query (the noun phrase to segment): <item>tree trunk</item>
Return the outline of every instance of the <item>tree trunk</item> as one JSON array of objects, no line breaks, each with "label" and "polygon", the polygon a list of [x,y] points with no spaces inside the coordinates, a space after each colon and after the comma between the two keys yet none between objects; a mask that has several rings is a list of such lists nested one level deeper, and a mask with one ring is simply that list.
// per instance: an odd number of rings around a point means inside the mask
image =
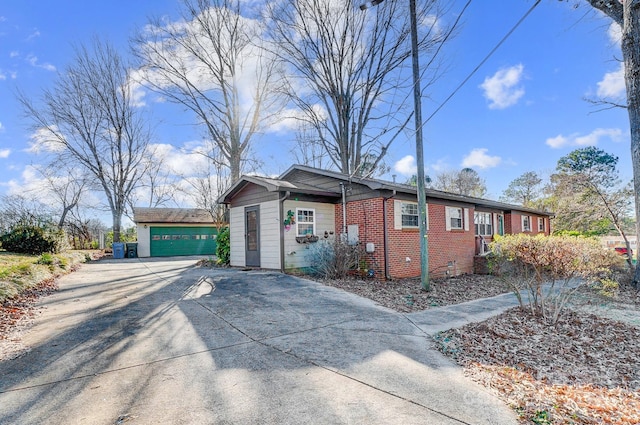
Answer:
[{"label": "tree trunk", "polygon": [[117,210],[112,210],[113,228],[113,242],[120,242],[121,238],[121,224],[122,212],[116,211]]},{"label": "tree trunk", "polygon": [[[625,67],[625,80],[626,84],[631,143],[631,156],[633,169],[636,223],[636,235],[640,241],[640,0],[626,1],[624,5],[623,29],[622,38],[622,50]],[[636,267],[633,281],[636,288],[640,288],[640,267]]]}]

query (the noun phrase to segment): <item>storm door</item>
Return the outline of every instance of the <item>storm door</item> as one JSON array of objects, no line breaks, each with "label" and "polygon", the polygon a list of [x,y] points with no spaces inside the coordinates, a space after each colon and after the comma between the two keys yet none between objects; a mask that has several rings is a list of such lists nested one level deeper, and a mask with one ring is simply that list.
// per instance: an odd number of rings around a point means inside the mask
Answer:
[{"label": "storm door", "polygon": [[260,267],[260,250],[259,227],[259,206],[245,207],[245,249],[246,267]]}]

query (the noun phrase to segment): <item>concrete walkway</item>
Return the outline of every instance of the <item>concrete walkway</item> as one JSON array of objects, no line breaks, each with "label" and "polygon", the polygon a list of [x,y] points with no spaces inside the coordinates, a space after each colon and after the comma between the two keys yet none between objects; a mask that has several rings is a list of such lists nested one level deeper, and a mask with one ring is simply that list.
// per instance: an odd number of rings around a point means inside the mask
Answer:
[{"label": "concrete walkway", "polygon": [[464,377],[460,369],[434,349],[431,333],[491,316],[515,304],[515,297],[504,296],[404,315],[379,306],[369,300],[307,280],[275,273],[197,268],[191,258],[163,260],[115,260],[94,262],[60,280],[60,291],[40,301],[44,310],[23,340],[31,351],[16,359],[0,363],[0,424],[124,424],[517,424],[514,412],[484,389]]}]

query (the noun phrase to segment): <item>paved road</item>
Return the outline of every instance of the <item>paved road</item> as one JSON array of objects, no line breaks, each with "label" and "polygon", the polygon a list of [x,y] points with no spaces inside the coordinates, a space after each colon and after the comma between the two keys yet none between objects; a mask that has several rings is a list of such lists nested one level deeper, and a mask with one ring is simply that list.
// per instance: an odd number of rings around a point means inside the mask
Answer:
[{"label": "paved road", "polygon": [[404,315],[385,309],[368,300],[313,282],[277,273],[197,268],[193,257],[162,260],[105,260],[84,265],[80,270],[61,279],[59,292],[41,300],[44,310],[23,340],[31,350],[17,359],[0,362],[0,424],[466,424],[517,424],[514,414],[490,394],[464,377],[459,369],[434,350],[429,333],[477,317],[489,315],[512,302],[501,298],[482,304],[470,304],[466,307]]}]

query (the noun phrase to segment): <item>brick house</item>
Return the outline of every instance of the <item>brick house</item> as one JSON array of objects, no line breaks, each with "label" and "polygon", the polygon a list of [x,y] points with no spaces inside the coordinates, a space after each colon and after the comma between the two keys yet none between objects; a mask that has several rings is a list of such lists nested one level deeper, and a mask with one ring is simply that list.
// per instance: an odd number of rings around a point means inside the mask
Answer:
[{"label": "brick house", "polygon": [[[222,195],[219,201],[229,206],[231,266],[255,267],[283,270],[304,269],[312,264],[309,246],[323,240],[331,241],[343,234],[349,243],[361,245],[365,250],[366,267],[377,275],[390,279],[420,276],[420,252],[416,187],[374,179],[351,177],[344,174],[295,164],[277,179],[254,176],[244,176]],[[430,274],[435,277],[473,273],[477,258],[485,253],[487,245],[496,234],[524,233],[549,235],[551,213],[494,201],[427,189],[427,226]]]}]

